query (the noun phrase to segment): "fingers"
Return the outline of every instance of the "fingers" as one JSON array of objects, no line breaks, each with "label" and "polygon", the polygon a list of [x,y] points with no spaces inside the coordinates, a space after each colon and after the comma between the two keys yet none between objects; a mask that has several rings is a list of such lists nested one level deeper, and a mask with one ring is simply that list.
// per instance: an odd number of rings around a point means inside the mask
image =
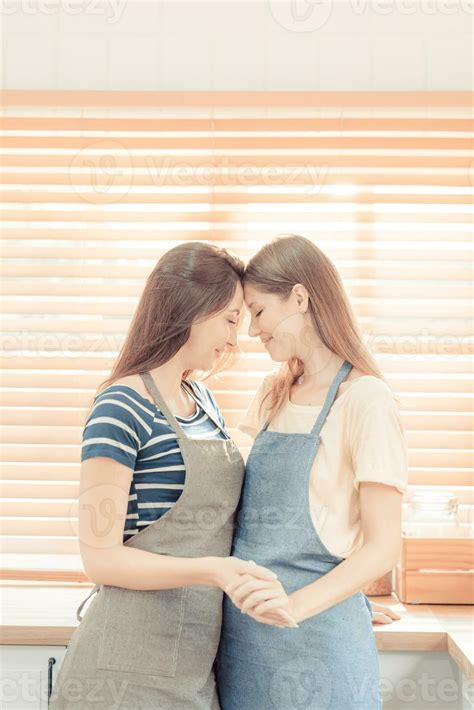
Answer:
[{"label": "fingers", "polygon": [[226,593],[231,594],[233,599],[234,603],[238,603],[241,601],[246,599],[248,595],[258,590],[262,591],[267,590],[274,590],[282,587],[277,580],[265,580],[251,579],[241,582],[243,583],[237,587],[238,583],[230,585],[226,589]]},{"label": "fingers", "polygon": [[383,607],[382,609],[382,613],[392,619],[396,620],[401,619],[401,615],[389,608]]},{"label": "fingers", "polygon": [[288,597],[283,591],[283,595],[279,590],[263,590],[255,593],[249,596],[241,607],[241,611],[259,620],[263,618],[269,618],[273,619],[277,618],[280,623],[283,622],[286,627],[299,628],[299,625],[290,613],[285,608],[288,603]]},{"label": "fingers", "polygon": [[[286,627],[299,628],[299,625],[289,612],[284,609],[276,609],[268,611],[264,614],[260,614],[256,615],[263,618],[277,619],[279,623],[284,623]],[[250,612],[249,615],[253,616],[255,612]]]},{"label": "fingers", "polygon": [[268,601],[264,601],[256,606],[254,609],[254,613],[261,615],[266,613],[267,611],[274,610],[280,607],[283,607],[288,604],[288,600],[287,596],[283,597],[279,595],[275,598],[269,599]]},{"label": "fingers", "polygon": [[251,618],[261,623],[270,623],[281,628],[299,628],[299,626],[293,618],[288,613],[280,609],[273,612],[271,611],[263,615],[257,614],[253,612],[247,613]]},{"label": "fingers", "polygon": [[[253,609],[257,606],[262,602],[268,600],[282,597],[282,591],[276,588],[274,589],[269,589],[267,588],[254,591],[247,596],[244,600],[241,606],[241,611],[246,611]],[[287,595],[283,593],[285,601],[287,599]]]},{"label": "fingers", "polygon": [[[288,598],[276,574],[267,568],[256,564],[254,560],[242,561],[242,569],[232,581],[224,587],[224,591],[231,599],[235,606],[258,622],[285,628],[299,626],[286,609],[280,608],[288,603]],[[273,608],[260,605],[270,601],[278,602]],[[265,613],[259,613],[262,608]],[[255,612],[258,606],[258,613]]]},{"label": "fingers", "polygon": [[271,611],[264,615],[257,615],[252,611],[247,613],[252,619],[260,623],[270,624],[281,627],[287,627],[293,625],[293,620],[289,618],[284,614],[282,610],[278,609],[274,611]]},{"label": "fingers", "polygon": [[372,616],[372,621],[373,623],[384,624],[388,624],[392,623],[392,618],[389,617],[381,612],[374,612]]},{"label": "fingers", "polygon": [[278,575],[267,568],[263,566],[257,564],[252,560],[247,561],[247,571],[255,577],[262,579],[269,580],[274,580],[278,578]]},{"label": "fingers", "polygon": [[277,626],[281,626],[295,628],[299,628],[298,624],[291,614],[285,608],[277,608],[269,610],[263,614],[259,613],[255,613],[255,609],[251,609],[247,611],[241,610],[242,613],[248,615],[253,619],[262,623],[271,623]]},{"label": "fingers", "polygon": [[[279,612],[283,617],[286,621],[289,626],[295,628],[299,628],[299,625],[293,617],[287,611],[283,609],[280,609],[276,611]],[[271,613],[273,612],[269,612],[267,613]]]},{"label": "fingers", "polygon": [[397,612],[389,607],[379,604],[371,602],[372,612],[380,612],[386,616],[390,617],[396,620],[400,619],[401,617]]},{"label": "fingers", "polygon": [[256,578],[249,574],[241,574],[230,583],[224,588],[225,593],[229,595],[229,596],[244,584],[250,581],[255,581]]},{"label": "fingers", "polygon": [[283,620],[275,618],[275,620],[271,619],[268,617],[260,617],[256,615],[252,615],[252,618],[256,621],[263,624],[275,626],[279,628],[285,628],[286,624],[281,621]]},{"label": "fingers", "polygon": [[258,579],[248,574],[241,575],[225,587],[225,592],[230,595],[236,596],[238,593],[239,597],[245,596],[245,595],[254,589],[261,588],[273,588],[277,585],[281,586],[278,580],[264,580]]}]

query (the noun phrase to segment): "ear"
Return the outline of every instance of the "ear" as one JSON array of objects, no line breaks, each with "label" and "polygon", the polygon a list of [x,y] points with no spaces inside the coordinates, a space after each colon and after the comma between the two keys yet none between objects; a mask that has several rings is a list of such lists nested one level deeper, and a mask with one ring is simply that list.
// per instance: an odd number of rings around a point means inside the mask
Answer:
[{"label": "ear", "polygon": [[297,305],[299,309],[302,313],[306,313],[308,308],[309,296],[307,289],[301,284],[297,283],[293,288],[292,291],[296,300]]}]

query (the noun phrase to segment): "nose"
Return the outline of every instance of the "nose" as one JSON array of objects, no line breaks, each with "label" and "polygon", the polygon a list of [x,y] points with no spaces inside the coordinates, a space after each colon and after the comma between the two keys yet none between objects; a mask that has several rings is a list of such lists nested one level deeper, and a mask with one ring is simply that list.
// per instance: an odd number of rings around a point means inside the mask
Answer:
[{"label": "nose", "polygon": [[231,345],[229,346],[234,347],[237,345],[238,336],[237,338],[237,330],[233,328],[231,328],[229,334],[227,345]]},{"label": "nose", "polygon": [[250,321],[249,330],[248,328],[248,333],[250,337],[255,337],[259,334],[260,330],[254,322],[253,317]]}]

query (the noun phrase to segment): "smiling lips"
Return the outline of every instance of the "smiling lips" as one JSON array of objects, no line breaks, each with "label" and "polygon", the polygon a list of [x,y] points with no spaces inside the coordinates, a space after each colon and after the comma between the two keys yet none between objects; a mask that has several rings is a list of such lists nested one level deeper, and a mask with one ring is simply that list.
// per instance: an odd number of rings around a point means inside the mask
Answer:
[{"label": "smiling lips", "polygon": [[[271,336],[270,338],[269,338],[265,340],[261,340],[262,344],[266,345],[272,338]],[[220,355],[222,351],[216,348],[215,351],[218,355]]]}]

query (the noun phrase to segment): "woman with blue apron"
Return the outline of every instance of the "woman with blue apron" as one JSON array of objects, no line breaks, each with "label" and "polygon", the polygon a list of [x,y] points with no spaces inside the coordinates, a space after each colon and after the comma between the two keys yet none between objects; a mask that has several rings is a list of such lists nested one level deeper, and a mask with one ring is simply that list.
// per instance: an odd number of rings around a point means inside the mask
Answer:
[{"label": "woman with blue apron", "polygon": [[[373,634],[370,603],[362,591],[299,624],[299,628],[282,628],[260,623],[240,611],[227,595],[224,599],[222,634],[216,664],[216,678],[222,710],[356,710],[380,710],[378,655]],[[343,558],[330,553],[321,540],[311,520],[308,502],[309,475],[319,447],[321,431],[341,383],[353,368],[349,361],[344,361],[330,386],[323,406],[309,434],[267,431],[268,420],[257,436],[246,463],[246,473],[238,514],[238,524],[233,541],[232,554],[245,559],[252,559],[276,572],[286,592],[290,594],[331,571]]]}]

